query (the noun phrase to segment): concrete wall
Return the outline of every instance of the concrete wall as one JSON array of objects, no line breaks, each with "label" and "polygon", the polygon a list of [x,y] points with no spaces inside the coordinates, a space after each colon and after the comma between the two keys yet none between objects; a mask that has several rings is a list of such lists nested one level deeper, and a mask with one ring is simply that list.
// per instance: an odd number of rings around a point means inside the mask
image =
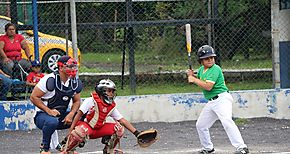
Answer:
[{"label": "concrete wall", "polygon": [[[203,97],[202,93],[193,93],[195,94],[188,93],[184,94],[174,94],[152,95],[130,96],[119,96],[116,98],[117,106],[126,119],[132,122],[142,122],[146,121],[151,122],[172,122],[190,120],[196,120],[201,110],[207,101]],[[231,92],[235,101],[233,105],[233,117],[245,118],[262,117],[270,117],[280,119],[290,119],[290,89],[272,89],[268,90],[240,91]],[[0,130],[21,130],[34,129],[35,127],[33,120],[34,106],[29,102],[0,102]]]}]

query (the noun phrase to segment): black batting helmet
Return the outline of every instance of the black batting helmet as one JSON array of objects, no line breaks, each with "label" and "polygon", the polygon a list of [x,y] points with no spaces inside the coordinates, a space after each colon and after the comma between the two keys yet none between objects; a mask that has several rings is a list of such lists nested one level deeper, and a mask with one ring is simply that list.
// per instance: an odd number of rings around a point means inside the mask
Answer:
[{"label": "black batting helmet", "polygon": [[198,60],[200,60],[210,57],[216,57],[215,51],[214,50],[211,46],[207,45],[204,45],[200,47],[197,52]]}]

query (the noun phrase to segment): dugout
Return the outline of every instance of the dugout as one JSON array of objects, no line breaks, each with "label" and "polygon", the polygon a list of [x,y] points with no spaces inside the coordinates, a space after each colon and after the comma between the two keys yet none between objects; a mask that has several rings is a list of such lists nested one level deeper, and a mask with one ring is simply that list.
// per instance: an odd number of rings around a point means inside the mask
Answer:
[{"label": "dugout", "polygon": [[284,65],[280,65],[280,72],[281,88],[289,88],[290,86],[290,26],[289,28],[290,22],[290,0],[285,1],[281,0],[280,0],[279,5],[278,21],[279,31],[279,45],[280,63]]}]

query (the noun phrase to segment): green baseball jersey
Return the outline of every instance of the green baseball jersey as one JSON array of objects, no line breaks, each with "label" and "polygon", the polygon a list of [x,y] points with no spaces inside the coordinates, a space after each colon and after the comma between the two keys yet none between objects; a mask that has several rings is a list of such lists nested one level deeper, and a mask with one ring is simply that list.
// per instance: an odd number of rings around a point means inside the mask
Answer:
[{"label": "green baseball jersey", "polygon": [[218,65],[214,64],[214,65],[204,72],[204,66],[202,66],[198,69],[197,76],[200,80],[213,83],[214,84],[213,88],[209,91],[208,91],[204,89],[202,90],[205,98],[208,99],[212,98],[223,92],[229,91],[226,85],[225,84],[224,76],[221,69]]}]

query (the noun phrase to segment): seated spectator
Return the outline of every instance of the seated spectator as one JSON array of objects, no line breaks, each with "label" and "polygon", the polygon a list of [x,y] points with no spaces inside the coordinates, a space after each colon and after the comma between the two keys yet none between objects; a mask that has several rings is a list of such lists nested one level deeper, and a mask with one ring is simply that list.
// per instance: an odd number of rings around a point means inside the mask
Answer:
[{"label": "seated spectator", "polygon": [[0,69],[0,83],[1,81],[0,90],[0,100],[2,100],[6,101],[7,99],[7,94],[11,87],[12,83],[12,79],[10,79],[10,76],[5,73]]},{"label": "seated spectator", "polygon": [[34,87],[45,74],[41,72],[41,63],[37,60],[35,60],[31,62],[31,70],[32,70],[28,75],[26,79],[26,84],[30,86]]},{"label": "seated spectator", "polygon": [[[24,37],[20,34],[16,34],[16,27],[13,23],[9,23],[5,25],[5,35],[0,36],[0,54],[2,59],[1,62],[3,66],[3,71],[7,74],[9,74],[12,78],[16,78],[20,79],[19,75],[19,67],[25,71],[27,72],[28,71],[30,67],[30,63],[27,59],[31,60],[32,55],[30,54],[30,50]],[[21,52],[22,48],[25,52],[25,56],[26,54],[27,60],[22,58],[22,54]],[[14,69],[18,68],[17,70]]]}]

